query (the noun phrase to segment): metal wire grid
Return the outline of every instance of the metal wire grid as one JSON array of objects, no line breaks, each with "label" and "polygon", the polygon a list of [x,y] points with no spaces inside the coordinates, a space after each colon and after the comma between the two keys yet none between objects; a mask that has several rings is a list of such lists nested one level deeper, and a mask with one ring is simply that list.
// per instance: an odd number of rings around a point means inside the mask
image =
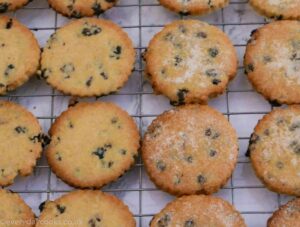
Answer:
[{"label": "metal wire grid", "polygon": [[[120,92],[113,95],[119,96],[138,96],[138,113],[130,116],[137,118],[140,131],[142,131],[142,118],[156,117],[156,114],[143,114],[142,109],[143,102],[142,99],[143,95],[149,95],[154,93],[150,92],[144,91],[143,86],[144,81],[143,76],[143,64],[141,56],[146,47],[142,45],[142,29],[149,27],[156,28],[154,27],[160,28],[164,26],[164,24],[145,25],[142,24],[142,7],[149,6],[159,6],[159,4],[147,4],[142,2],[142,0],[138,0],[137,4],[118,5],[114,7],[138,7],[138,25],[128,26],[121,26],[124,28],[138,28],[138,46],[136,49],[139,57],[137,65],[139,66],[135,70],[139,75],[140,79],[139,86],[139,90],[135,92]],[[139,204],[138,213],[133,215],[139,220],[139,226],[142,227],[142,218],[152,216],[155,214],[148,214],[143,212],[143,200],[142,193],[148,191],[159,191],[155,188],[147,188],[143,187],[143,166],[140,156],[136,165],[139,173],[138,188],[115,188],[105,189],[106,192],[129,192],[134,191],[139,193]],[[51,97],[51,112],[50,116],[41,116],[37,119],[44,120],[50,120],[52,124],[56,117],[54,113],[54,103],[56,97],[69,97],[65,95],[56,93],[52,88],[51,94],[30,94],[26,95],[8,94],[2,97],[9,99],[13,99],[25,97]],[[48,168],[47,190],[20,190],[15,192],[22,193],[47,193],[47,199],[50,199],[50,193],[65,193],[71,190],[53,190],[51,187],[51,171],[48,165],[39,165],[35,168]],[[245,112],[231,112],[229,106],[229,93],[242,92],[249,92],[254,91],[251,89],[244,89],[240,90],[226,90],[226,111],[222,114],[226,115],[229,121],[231,116],[236,115],[266,114],[267,112],[263,111]],[[258,22],[232,23],[226,23],[224,17],[224,11],[222,8],[221,13],[222,23],[210,23],[216,26],[221,26],[224,32],[226,26],[235,25],[235,26],[246,25],[253,25],[257,26],[265,24],[267,22],[256,23]],[[255,185],[251,186],[234,186],[232,177],[231,177],[229,186],[223,188],[231,190],[231,202],[234,206],[234,190],[238,189],[251,188],[255,189],[264,188],[264,186]],[[53,27],[31,27],[30,29],[35,31],[44,30],[58,30],[58,14],[55,12],[55,21]],[[244,214],[271,214],[273,210],[268,211],[246,211],[240,213]],[[32,7],[28,6],[23,10],[30,9],[41,10],[50,8],[38,7]],[[231,1],[230,4],[247,4],[249,1]],[[278,208],[281,202],[280,195],[278,195],[277,198]],[[245,47],[245,44],[235,44],[234,47]],[[239,137],[240,140],[248,140],[250,137]],[[250,163],[246,160],[244,161],[238,161],[238,163]],[[189,18],[186,16],[181,16],[181,19]],[[243,67],[239,67],[239,69],[243,69]]]}]

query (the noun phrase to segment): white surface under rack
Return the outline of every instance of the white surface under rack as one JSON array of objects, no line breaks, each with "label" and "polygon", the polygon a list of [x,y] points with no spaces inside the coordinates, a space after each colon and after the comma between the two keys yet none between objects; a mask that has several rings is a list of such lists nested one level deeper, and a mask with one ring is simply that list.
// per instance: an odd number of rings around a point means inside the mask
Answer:
[{"label": "white surface under rack", "polygon": [[[164,111],[172,108],[166,98],[153,95],[151,87],[143,78],[143,63],[141,59],[141,53],[146,47],[150,38],[167,23],[179,18],[192,18],[202,20],[219,27],[227,33],[233,42],[239,54],[239,68],[237,77],[231,83],[226,93],[220,97],[212,100],[209,104],[225,114],[238,132],[240,145],[240,154],[239,161],[232,177],[226,186],[216,194],[230,202],[241,212],[249,227],[264,227],[268,218],[279,205],[287,202],[291,197],[276,194],[267,190],[255,176],[248,159],[245,155],[249,137],[256,123],[263,115],[271,110],[272,106],[253,90],[249,84],[243,70],[242,63],[245,46],[252,30],[266,23],[265,19],[254,12],[245,0],[232,0],[228,7],[204,17],[182,17],[165,9],[155,0],[120,0],[117,6],[100,16],[114,21],[126,30],[134,42],[138,54],[136,68],[128,83],[119,93],[97,99],[101,101],[113,101],[125,109],[134,117],[143,133],[153,118]],[[142,163],[140,159],[136,166],[116,182],[104,187],[104,191],[115,194],[127,204],[135,215],[138,227],[146,227],[154,214],[160,211],[173,197],[155,188],[145,173]],[[63,111],[67,108],[70,97],[52,90],[44,81],[33,78],[22,87],[0,98],[1,99],[14,101],[25,106],[39,118],[45,132],[47,132],[53,120]],[[53,199],[73,189],[55,177],[49,168],[44,156],[38,163],[33,175],[26,178],[18,178],[13,186],[8,187],[21,195],[32,208],[37,215],[39,215],[38,205],[47,199]],[[42,48],[51,34],[70,20],[56,13],[48,5],[46,0],[34,0],[32,3],[14,13],[7,14],[16,18],[33,30]],[[84,99],[93,102],[95,99]]]}]

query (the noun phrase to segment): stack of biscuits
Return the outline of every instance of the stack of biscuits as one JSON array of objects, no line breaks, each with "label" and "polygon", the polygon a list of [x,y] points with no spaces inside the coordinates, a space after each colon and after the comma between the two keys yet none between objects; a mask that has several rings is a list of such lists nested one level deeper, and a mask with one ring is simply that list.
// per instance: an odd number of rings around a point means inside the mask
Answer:
[{"label": "stack of biscuits", "polygon": [[[97,190],[119,178],[134,165],[140,150],[144,166],[150,178],[158,188],[177,197],[152,218],[150,227],[190,227],[209,226],[240,227],[247,226],[240,213],[228,202],[212,195],[222,188],[229,180],[237,164],[239,151],[238,136],[227,116],[207,105],[209,100],[223,94],[236,75],[238,67],[237,53],[229,37],[220,28],[201,21],[187,18],[170,23],[153,37],[143,55],[145,66],[144,73],[155,93],[166,96],[174,108],[157,116],[147,129],[140,144],[141,137],[135,121],[125,110],[113,103],[101,102],[76,102],[56,118],[47,135],[43,133],[37,118],[22,106],[12,102],[0,101],[0,186],[5,187],[11,185],[17,176],[27,176],[31,174],[44,148],[50,168],[57,177],[78,190],[68,193],[53,201],[45,201],[40,207],[42,212],[37,220],[29,207],[18,194],[4,189],[0,189],[0,225],[18,220],[13,226],[84,226],[135,227],[136,223],[132,213],[122,201],[114,196]],[[98,16],[115,5],[118,0],[48,0],[50,6],[61,15],[76,19],[55,31],[41,50],[32,32],[14,18],[0,15],[0,96],[18,88],[36,74],[52,87],[65,95],[78,98],[102,96],[117,92],[123,87],[134,70],[136,52],[132,41],[123,29],[111,21],[92,17]],[[300,197],[300,105],[300,60],[300,14],[300,0],[250,0],[249,2],[258,13],[275,20],[252,32],[244,57],[245,73],[255,89],[272,104],[273,110],[259,121],[250,139],[248,155],[257,176],[271,191]],[[227,6],[229,0],[158,0],[161,5],[183,16],[208,14]],[[267,227],[286,226],[297,226],[300,222],[300,199],[294,199],[276,211],[267,223]],[[0,13],[13,11],[27,4],[29,0],[0,0]]]}]

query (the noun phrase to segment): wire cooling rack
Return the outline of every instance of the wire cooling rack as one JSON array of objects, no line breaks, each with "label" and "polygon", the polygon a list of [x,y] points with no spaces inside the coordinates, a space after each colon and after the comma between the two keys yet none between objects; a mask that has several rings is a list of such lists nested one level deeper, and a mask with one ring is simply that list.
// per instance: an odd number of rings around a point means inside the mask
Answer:
[{"label": "wire cooling rack", "polygon": [[[161,96],[155,96],[148,82],[143,77],[143,64],[141,55],[152,36],[166,24],[176,19],[183,19],[190,18],[202,20],[219,27],[230,36],[239,55],[240,64],[237,76],[224,95],[213,100],[209,104],[217,109],[227,116],[229,120],[238,131],[240,146],[240,156],[235,172],[226,186],[216,194],[233,204],[242,214],[249,226],[257,227],[265,226],[268,218],[280,205],[286,203],[291,197],[276,194],[269,191],[257,180],[245,155],[250,134],[258,120],[265,114],[274,108],[252,89],[243,73],[242,60],[246,43],[252,30],[266,23],[264,19],[253,11],[246,1],[239,0],[231,1],[229,6],[210,15],[202,17],[183,17],[168,11],[159,5],[156,0],[120,0],[119,5],[100,16],[114,21],[126,30],[134,42],[137,53],[137,59],[136,68],[131,78],[124,88],[116,94],[96,99],[102,101],[113,101],[125,109],[135,118],[142,134],[153,119],[162,112],[171,108],[167,99]],[[104,187],[103,191],[115,194],[126,203],[134,214],[137,221],[137,226],[142,227],[148,226],[149,222],[154,214],[160,211],[173,197],[155,188],[145,173],[140,157],[137,164],[118,181]],[[55,117],[67,108],[70,97],[57,92],[50,88],[44,81],[33,78],[18,90],[0,98],[22,104],[37,116],[46,133]],[[26,178],[18,178],[15,184],[9,188],[20,194],[39,216],[39,204],[48,199],[53,199],[74,189],[57,179],[50,169],[44,156],[39,161],[33,175]],[[45,0],[35,0],[26,7],[8,15],[15,17],[30,28],[36,35],[42,48],[52,32],[70,20],[51,10]],[[85,101],[95,101],[95,99],[85,99]]]}]

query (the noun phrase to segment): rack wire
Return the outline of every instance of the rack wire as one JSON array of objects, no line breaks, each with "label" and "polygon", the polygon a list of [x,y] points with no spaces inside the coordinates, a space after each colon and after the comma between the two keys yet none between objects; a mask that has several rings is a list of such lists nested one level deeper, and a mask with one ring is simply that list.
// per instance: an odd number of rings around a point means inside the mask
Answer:
[{"label": "rack wire", "polygon": [[[256,184],[251,185],[243,183],[239,184],[234,183],[236,180],[235,175],[239,175],[241,171],[247,172],[251,169],[248,159],[244,157],[245,149],[249,136],[244,133],[239,133],[239,141],[244,145],[240,151],[241,154],[238,163],[242,168],[237,168],[236,172],[228,183],[218,195],[228,200],[241,212],[250,226],[263,226],[268,216],[281,205],[282,201],[289,199],[285,197],[268,192],[259,182],[254,180]],[[161,6],[153,0],[121,0],[119,4],[114,8],[115,11],[135,8],[138,12],[137,25],[122,25],[124,29],[136,29],[138,30],[138,38],[136,48],[138,58],[136,67],[134,79],[138,81],[138,85],[136,90],[123,90],[113,95],[115,100],[125,97],[136,97],[137,110],[130,115],[135,118],[139,126],[141,133],[145,128],[145,119],[149,122],[152,118],[156,117],[159,113],[145,113],[143,106],[148,104],[145,101],[145,96],[152,96],[152,90],[146,89],[147,83],[144,79],[143,74],[143,64],[141,56],[146,47],[143,42],[144,29],[161,29],[165,24],[160,22],[149,24],[143,24],[143,7],[156,7],[159,11]],[[148,223],[152,216],[162,208],[168,200],[173,199],[165,194],[159,195],[167,199],[158,204],[154,212],[148,212],[146,207],[155,206],[149,202],[149,197],[144,196],[146,193],[150,194],[150,199],[155,197],[151,193],[157,192],[162,193],[152,185],[144,181],[148,181],[144,173],[143,164],[140,157],[131,173],[132,172],[137,181],[133,186],[126,184],[127,174],[122,178],[120,183],[117,182],[104,188],[103,191],[116,194],[122,198],[126,197],[128,193],[135,193],[127,200],[137,200],[132,209],[137,221],[139,227],[148,226]],[[24,86],[32,91],[24,93],[16,91],[3,96],[2,99],[6,99],[18,102],[22,99],[28,99],[35,98],[42,102],[46,99],[50,110],[50,114],[41,116],[37,116],[39,120],[48,122],[46,128],[54,121],[58,114],[55,109],[57,104],[70,97],[57,92],[47,87],[46,91],[37,91],[30,89],[32,80]],[[245,111],[238,109],[232,111],[231,100],[236,95],[246,95],[254,93],[250,86],[243,87],[235,86],[234,88],[229,87],[223,97],[225,107],[220,109],[227,118],[232,122],[234,117],[245,117],[254,115],[259,117],[269,112],[273,107],[265,102],[262,109],[260,97],[255,96],[253,109]],[[46,182],[47,186],[42,189],[37,189],[31,186],[36,174],[32,178],[25,180],[27,185],[25,189],[21,187],[10,187],[16,192],[21,193],[25,198],[27,194],[44,194],[41,199],[49,199],[53,198],[53,194],[59,194],[68,192],[74,189],[67,187],[57,187],[57,180],[45,161],[40,161],[36,168],[35,173],[41,170],[46,173],[42,177],[47,179]],[[256,27],[264,25],[266,21],[262,19],[258,21],[252,21],[249,19],[245,21],[233,22],[227,22],[225,12],[226,8],[219,11],[221,15],[221,22],[209,23],[221,27],[224,32],[229,32],[225,29],[230,27],[251,26]],[[265,197],[262,201],[256,201],[252,204],[244,204],[252,198],[246,198],[246,202],[242,202],[244,193],[240,190],[254,190],[253,194],[248,194],[248,197],[256,194],[255,190],[262,190],[262,195],[253,198],[258,200],[265,195],[269,198],[267,202],[271,203],[271,209],[258,205],[254,203],[266,203]],[[41,31],[55,31],[60,27],[59,22],[59,16],[56,12],[53,26],[32,26],[29,24],[30,29],[37,33]],[[50,8],[45,4],[36,4],[36,0],[25,8],[16,12],[11,15],[21,19],[23,14],[19,15],[19,11],[45,10]],[[230,2],[230,7],[238,6],[245,7],[248,1],[236,0]],[[244,48],[246,43],[234,43],[235,48]],[[34,210],[38,213],[36,201],[31,201],[30,204],[34,204]],[[257,217],[262,215],[261,219],[257,222],[253,221],[253,216]],[[185,19],[191,17],[186,16],[182,16],[177,19]],[[165,10],[164,13],[174,16],[172,13]],[[243,12],[237,10],[236,13],[243,16]],[[260,17],[253,12],[252,18]],[[162,96],[153,98],[159,100],[163,100]],[[250,210],[244,208],[249,206],[253,207]],[[243,71],[243,67],[239,66],[239,71]],[[39,18],[30,18],[33,20],[39,20]],[[241,181],[244,175],[237,179]],[[251,29],[246,31],[250,35]],[[31,103],[25,102],[25,106]],[[25,182],[22,180],[18,179],[17,181]],[[225,196],[222,191],[226,191]],[[200,19],[206,20],[206,17]],[[258,101],[259,107],[256,106]]]}]

